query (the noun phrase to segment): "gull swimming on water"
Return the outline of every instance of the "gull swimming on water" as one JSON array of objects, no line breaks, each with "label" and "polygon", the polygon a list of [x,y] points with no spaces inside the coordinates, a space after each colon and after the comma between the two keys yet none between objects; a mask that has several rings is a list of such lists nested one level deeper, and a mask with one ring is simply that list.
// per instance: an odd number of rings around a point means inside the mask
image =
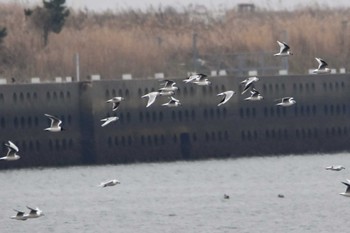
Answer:
[{"label": "gull swimming on water", "polygon": [[3,160],[12,161],[20,159],[20,156],[15,153],[19,152],[19,149],[18,148],[13,142],[9,141],[7,142],[9,143],[5,143],[5,145],[8,149],[8,151],[6,155],[6,156],[0,158],[0,160]]},{"label": "gull swimming on water", "polygon": [[337,165],[333,166],[334,165],[330,166],[329,166],[325,168],[327,170],[336,171],[340,171],[344,169],[346,168],[341,165]]},{"label": "gull swimming on water", "polygon": [[37,206],[35,209],[28,206],[27,207],[30,211],[27,215],[23,215],[27,218],[37,218],[43,216],[44,214]]},{"label": "gull swimming on water", "polygon": [[177,99],[171,96],[169,102],[162,104],[163,106],[172,107],[179,107],[177,106],[181,105],[180,101]]},{"label": "gull swimming on water", "polygon": [[280,106],[286,107],[294,105],[296,102],[293,97],[283,97],[280,102],[275,105]]},{"label": "gull swimming on water", "polygon": [[103,127],[111,123],[112,122],[116,121],[120,118],[116,116],[112,116],[114,117],[108,117],[100,120],[103,122],[105,122],[100,126]]},{"label": "gull swimming on water", "polygon": [[58,118],[54,116],[47,114],[43,114],[51,120],[51,124],[49,128],[48,128],[43,129],[46,131],[55,132],[59,132],[64,130],[62,126],[61,128],[62,121]]},{"label": "gull swimming on water", "polygon": [[235,93],[234,91],[230,90],[228,91],[227,91],[217,94],[217,96],[224,96],[224,97],[217,106],[219,106],[225,104]]},{"label": "gull swimming on water", "polygon": [[290,47],[286,44],[288,43],[277,41],[278,45],[280,46],[280,50],[279,53],[274,54],[274,56],[287,56],[292,55],[294,54],[290,52]]},{"label": "gull swimming on water", "polygon": [[347,182],[342,182],[343,184],[347,186],[347,188],[345,192],[339,193],[339,194],[343,196],[350,197],[350,180],[347,179]]},{"label": "gull swimming on water", "polygon": [[250,101],[259,101],[263,99],[263,96],[253,87],[250,92],[251,92],[251,96],[248,97],[243,100]]},{"label": "gull swimming on water", "polygon": [[319,64],[318,68],[312,71],[313,73],[318,74],[322,74],[329,73],[332,71],[327,67],[328,65],[323,59],[315,57],[317,58],[315,58]]},{"label": "gull swimming on water", "polygon": [[120,182],[120,181],[116,179],[112,179],[114,180],[110,180],[106,182],[103,182],[98,186],[103,187],[114,186],[121,183]]},{"label": "gull swimming on water", "polygon": [[118,108],[122,100],[123,102],[124,98],[122,97],[114,97],[106,101],[108,103],[113,103],[112,107],[112,111],[116,111]]},{"label": "gull swimming on water", "polygon": [[244,94],[249,88],[253,87],[253,83],[259,81],[259,78],[257,77],[250,77],[246,79],[241,82],[241,84],[244,84],[244,88],[241,94]]},{"label": "gull swimming on water", "polygon": [[12,219],[19,220],[23,220],[21,221],[27,220],[27,217],[25,216],[25,212],[14,209],[15,212],[16,210],[17,214],[14,216],[9,217]]},{"label": "gull swimming on water", "polygon": [[141,98],[143,98],[148,97],[148,101],[146,107],[148,107],[154,103],[156,99],[157,96],[161,94],[160,93],[159,91],[155,92],[151,92],[147,94],[142,96]]}]

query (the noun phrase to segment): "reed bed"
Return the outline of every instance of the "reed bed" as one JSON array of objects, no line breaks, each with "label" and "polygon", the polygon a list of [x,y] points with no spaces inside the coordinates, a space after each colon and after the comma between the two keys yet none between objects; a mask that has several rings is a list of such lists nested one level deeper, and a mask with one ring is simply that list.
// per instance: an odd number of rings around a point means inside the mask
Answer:
[{"label": "reed bed", "polygon": [[[85,79],[91,74],[100,74],[103,79],[119,79],[123,73],[130,73],[135,78],[151,77],[158,72],[163,72],[167,77],[178,76],[185,76],[187,72],[193,69],[192,59],[193,55],[193,34],[197,35],[197,51],[198,57],[224,57],[229,54],[266,51],[273,53],[279,49],[276,40],[287,41],[295,55],[289,59],[290,65],[289,74],[305,74],[309,68],[317,67],[317,63],[313,57],[321,57],[328,61],[330,67],[335,68],[343,67],[348,68],[349,52],[349,45],[347,41],[349,37],[348,21],[350,9],[302,8],[291,12],[285,11],[271,11],[262,9],[249,13],[241,13],[234,9],[228,9],[219,17],[213,16],[211,12],[197,15],[190,9],[178,11],[171,8],[151,9],[145,12],[134,10],[100,13],[85,11],[72,11],[62,31],[58,34],[50,33],[48,46],[44,47],[42,42],[41,31],[32,26],[29,19],[24,17],[23,8],[20,4],[0,4],[0,25],[7,28],[8,35],[0,46],[0,77],[13,77],[24,82],[30,77],[36,76],[44,79],[59,76],[75,76],[74,55],[79,52],[80,59],[81,79]],[[216,64],[208,62],[197,70],[205,72],[217,68]]]}]

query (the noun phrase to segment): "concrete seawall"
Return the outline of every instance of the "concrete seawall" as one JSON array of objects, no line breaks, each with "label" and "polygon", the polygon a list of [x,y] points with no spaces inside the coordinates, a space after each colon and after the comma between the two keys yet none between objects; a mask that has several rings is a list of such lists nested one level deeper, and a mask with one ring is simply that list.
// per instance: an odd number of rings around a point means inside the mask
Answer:
[{"label": "concrete seawall", "polygon": [[[328,152],[349,150],[350,126],[349,120],[350,112],[350,76],[346,74],[333,75],[283,76],[260,77],[255,87],[264,96],[264,100],[257,102],[248,102],[243,99],[250,94],[240,95],[239,83],[245,78],[229,77],[211,77],[211,87],[202,87],[191,84],[185,84],[180,80],[175,80],[180,89],[175,95],[183,105],[177,108],[167,108],[160,105],[168,101],[166,97],[157,98],[156,103],[145,109],[146,99],[139,98],[144,94],[158,89],[160,83],[156,80],[118,80],[66,83],[16,84],[0,85],[0,103],[2,107],[0,114],[0,128],[2,132],[0,136],[2,155],[6,154],[4,143],[11,139],[20,149],[21,160],[12,162],[0,161],[0,168],[116,163],[124,163],[148,161],[166,161],[220,157],[255,156],[277,154]],[[42,130],[50,124],[44,113],[54,114],[63,120],[63,127],[68,130],[58,133],[49,133]],[[217,93],[230,89],[238,92],[227,104],[217,107],[219,100]],[[296,105],[286,108],[275,106],[275,99],[292,95],[297,101]],[[112,112],[111,105],[105,101],[114,96],[124,96],[125,100],[116,112]],[[120,120],[102,128],[100,119],[116,114]]]}]

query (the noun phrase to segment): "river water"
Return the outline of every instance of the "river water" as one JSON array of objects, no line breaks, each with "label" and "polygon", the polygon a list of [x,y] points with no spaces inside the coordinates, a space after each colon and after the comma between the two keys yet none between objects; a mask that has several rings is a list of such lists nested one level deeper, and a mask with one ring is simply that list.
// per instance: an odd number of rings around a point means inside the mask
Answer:
[{"label": "river water", "polygon": [[[222,160],[212,160],[188,162],[154,163],[123,165],[89,166],[60,168],[26,169],[0,171],[0,201],[1,205],[0,222],[0,232],[109,232],[137,233],[196,232],[245,232],[249,233],[260,232],[349,232],[350,198],[344,197],[338,194],[346,189],[341,182],[349,178],[350,162],[350,153],[335,154],[245,158]],[[46,214],[42,218],[23,221],[8,218],[16,213],[12,209],[26,210],[26,206],[38,207]],[[102,188],[98,186],[100,182],[116,177],[122,184],[112,187]],[[340,164],[349,168],[339,172],[324,170],[326,166]],[[224,194],[230,195],[230,199],[224,199]],[[285,197],[280,199],[279,194]]]}]

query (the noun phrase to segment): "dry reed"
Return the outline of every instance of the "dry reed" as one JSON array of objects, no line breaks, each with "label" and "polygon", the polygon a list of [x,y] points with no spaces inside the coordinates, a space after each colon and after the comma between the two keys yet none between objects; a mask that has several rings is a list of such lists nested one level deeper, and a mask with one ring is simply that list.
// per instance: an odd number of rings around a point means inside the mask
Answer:
[{"label": "dry reed", "polygon": [[[290,73],[299,74],[305,74],[309,68],[318,66],[313,57],[321,57],[328,61],[329,65],[334,68],[348,67],[347,62],[349,58],[347,25],[349,9],[313,9],[305,8],[290,12],[281,12],[262,10],[251,13],[240,13],[235,9],[227,10],[222,17],[213,17],[208,14],[193,18],[193,12],[186,10],[178,12],[170,8],[161,9],[142,12],[131,10],[113,13],[109,12],[99,13],[84,11],[75,12],[71,9],[71,14],[60,34],[50,34],[48,47],[43,48],[40,31],[34,29],[24,16],[22,7],[17,4],[0,4],[0,26],[7,27],[8,35],[0,46],[0,75],[6,77],[14,77],[25,82],[28,77],[37,76],[44,78],[48,78],[56,76],[74,76],[75,72],[74,55],[79,52],[82,77],[86,77],[90,74],[99,74],[106,79],[113,79],[120,78],[122,73],[131,73],[135,77],[149,77],[158,72],[163,72],[168,76],[185,76],[187,71],[191,71],[193,51],[192,44],[193,33],[197,33],[197,49],[200,57],[224,58],[228,54],[265,51],[273,53],[279,49],[276,40],[287,40],[295,55],[290,59]],[[216,64],[209,62],[200,68],[205,72],[218,68]]]}]

